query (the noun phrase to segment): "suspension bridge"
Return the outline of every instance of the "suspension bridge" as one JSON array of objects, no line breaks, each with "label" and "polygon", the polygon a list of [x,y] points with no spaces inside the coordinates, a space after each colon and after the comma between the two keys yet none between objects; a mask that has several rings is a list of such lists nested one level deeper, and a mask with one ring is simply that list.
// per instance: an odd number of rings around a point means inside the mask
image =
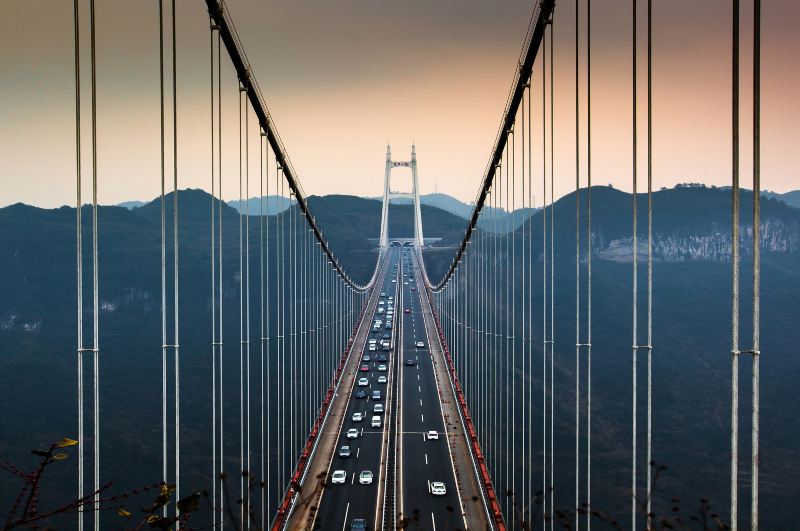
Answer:
[{"label": "suspension bridge", "polygon": [[[208,0],[208,64],[209,234],[202,234],[211,263],[203,286],[182,283],[181,240],[188,235],[179,222],[178,54],[175,0],[159,0],[152,11],[159,28],[161,237],[160,276],[161,355],[160,480],[175,487],[176,500],[199,488],[208,492],[212,529],[536,529],[604,527],[592,500],[597,489],[607,488],[594,471],[592,373],[604,360],[593,357],[592,113],[592,84],[592,1],[575,0],[574,19],[561,17],[555,0],[536,0],[497,131],[464,232],[441,274],[433,274],[423,231],[416,145],[407,160],[396,160],[387,145],[380,227],[370,280],[359,284],[339,256],[314,211],[276,126],[226,2]],[[660,354],[654,334],[653,260],[652,109],[652,0],[632,0],[632,26],[617,29],[631,34],[632,115],[630,253],[630,405],[627,483],[621,487],[629,511],[619,529],[656,529],[652,497],[659,448],[654,444],[653,387],[659,384],[652,360]],[[100,343],[103,261],[98,243],[104,220],[98,214],[98,190],[104,183],[97,165],[97,62],[95,1],[74,0],[76,336],[76,433],[79,444],[75,496],[99,507],[107,470],[102,467],[103,353]],[[729,527],[759,529],[760,265],[760,1],[753,2],[750,60],[752,71],[752,177],[751,272],[746,299],[752,322],[747,340],[740,334],[741,312],[740,106],[740,6],[733,0],[724,15],[731,18],[731,134],[730,344],[719,346],[719,355],[730,358]],[[182,380],[193,365],[182,349],[181,298],[186,290],[204,290],[210,322],[206,353],[211,365],[211,387],[206,391],[211,456],[203,485],[187,485]],[[554,52],[558,31],[575,33],[574,233],[562,230],[555,215],[555,129],[559,127]],[[390,237],[391,201],[412,200],[414,238]],[[232,84],[238,92],[238,132],[232,138],[223,126],[223,96]],[[536,207],[535,196],[541,201],[541,223],[525,222],[515,229],[498,212]],[[568,424],[574,436],[569,467],[558,464],[555,431]],[[222,195],[238,187],[237,241],[222,240],[231,219]],[[574,388],[557,387],[556,356],[574,356]],[[557,315],[554,300],[564,282],[574,283],[574,315]],[[77,512],[78,529],[108,529],[100,510]],[[390,176],[394,170],[411,170],[411,192],[397,192]],[[751,382],[746,419],[741,415],[739,376],[745,369]],[[238,144],[238,173],[224,172],[223,158],[231,144]],[[287,210],[268,213],[263,199],[271,194],[288,198]],[[556,344],[556,326],[574,328],[574,344]],[[556,253],[556,239],[574,241],[574,255],[568,260]],[[505,226],[505,233],[479,229],[481,220]],[[178,505],[163,509],[182,528]],[[738,445],[748,437],[750,454],[744,458]],[[255,210],[247,200],[256,192],[262,199]]]}]

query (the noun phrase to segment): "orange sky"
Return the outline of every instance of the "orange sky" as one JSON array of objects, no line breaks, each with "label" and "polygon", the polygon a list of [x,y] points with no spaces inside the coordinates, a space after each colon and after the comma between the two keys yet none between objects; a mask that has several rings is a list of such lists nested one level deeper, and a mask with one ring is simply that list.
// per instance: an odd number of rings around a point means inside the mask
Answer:
[{"label": "orange sky", "polygon": [[[372,196],[381,194],[385,145],[390,140],[397,159],[406,158],[412,141],[416,142],[422,192],[441,191],[469,201],[474,197],[496,133],[531,8],[531,1],[439,0],[435,1],[338,0],[334,2],[236,0],[228,3],[277,126],[308,194],[345,193]],[[74,147],[71,3],[58,0],[12,0],[4,4],[6,19],[16,21],[0,35],[0,142],[4,167],[0,206],[20,201],[48,207],[74,203]],[[690,181],[724,185],[730,178],[730,1],[656,0],[654,14],[653,118],[655,187]],[[155,2],[112,0],[98,4],[98,161],[101,203],[153,198],[159,191],[158,49]],[[631,73],[630,2],[593,0],[592,106],[593,174],[596,183],[631,189]],[[763,1],[762,98],[762,187],[780,191],[800,188],[800,105],[794,95],[800,71],[800,34],[794,29],[800,18],[800,3],[789,0]],[[179,187],[209,187],[208,19],[201,0],[179,0]],[[558,2],[556,22],[556,196],[574,188],[574,2]],[[238,151],[235,80],[228,67],[224,114],[226,198],[238,197]],[[743,1],[742,181],[750,176],[750,2]],[[540,72],[534,74],[534,122],[538,117]],[[581,135],[585,135],[585,88],[581,88]],[[644,150],[645,108],[640,108],[640,145]],[[253,155],[250,174],[256,183],[258,157]],[[258,153],[257,132],[253,127],[251,153]],[[639,66],[644,74],[643,39]],[[644,39],[644,16],[639,34]]]}]

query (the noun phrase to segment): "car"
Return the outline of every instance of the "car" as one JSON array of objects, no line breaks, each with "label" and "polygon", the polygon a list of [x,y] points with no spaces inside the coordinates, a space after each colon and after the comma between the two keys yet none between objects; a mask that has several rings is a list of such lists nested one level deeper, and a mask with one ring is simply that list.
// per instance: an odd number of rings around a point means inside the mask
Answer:
[{"label": "car", "polygon": [[371,359],[370,355],[366,354],[363,357],[363,361],[366,362],[370,362],[371,360]]},{"label": "car", "polygon": [[386,293],[385,292],[381,292],[380,295],[381,298],[385,298],[386,297]]},{"label": "car", "polygon": [[359,370],[362,372],[368,372],[369,370],[369,366],[365,364],[362,364]]},{"label": "car", "polygon": [[427,439],[430,440],[437,440],[439,439],[439,435],[437,431],[435,430],[429,430],[427,433]]},{"label": "car", "polygon": [[391,350],[391,343],[387,340],[382,343],[382,349],[383,351],[387,351]]},{"label": "car", "polygon": [[388,362],[386,354],[382,353],[380,353],[376,356],[376,360],[380,362]]},{"label": "car", "polygon": [[391,337],[391,335],[387,333],[385,333],[382,335],[382,339],[390,339]]},{"label": "car", "polygon": [[379,307],[377,310],[377,314],[380,315],[381,315],[385,312],[384,311],[383,307]]},{"label": "car", "polygon": [[407,280],[406,282],[404,282],[405,285],[409,285],[408,284]]},{"label": "car", "polygon": [[377,370],[380,372],[386,372],[387,370],[387,366],[384,364],[380,364],[379,366],[378,364]]},{"label": "car", "polygon": [[396,279],[392,279],[392,283],[396,283],[398,281]]},{"label": "car", "polygon": [[363,389],[359,389],[355,394],[355,398],[359,399],[363,399],[367,397],[367,393]]},{"label": "car", "polygon": [[416,287],[411,287],[411,291],[416,291]]},{"label": "car", "polygon": [[372,331],[375,332],[379,331],[381,326],[382,325],[376,324],[374,324],[372,328]]},{"label": "car", "polygon": [[435,481],[430,483],[430,491],[433,495],[442,496],[446,494],[446,488],[444,483],[439,481]]},{"label": "car", "polygon": [[374,428],[380,428],[381,426],[381,417],[377,415],[373,415],[371,421],[371,427]]},{"label": "car", "polygon": [[405,365],[408,366],[414,366],[415,364],[415,360],[410,358],[408,358],[407,360],[406,358]]},{"label": "car", "polygon": [[368,351],[372,352],[377,350],[377,347],[375,343],[370,343],[368,347]]},{"label": "car", "polygon": [[412,311],[408,308],[407,307],[404,311],[405,314],[410,314],[411,312]]},{"label": "car", "polygon": [[416,345],[417,348],[423,348],[425,347],[425,343],[421,341],[417,341],[415,345]]},{"label": "car", "polygon": [[387,377],[384,375],[382,375],[378,377],[377,383],[380,384],[386,384],[387,382]]},{"label": "car", "polygon": [[358,380],[358,386],[361,387],[365,387],[369,385],[369,380],[365,377],[363,377]]},{"label": "car", "polygon": [[354,422],[359,422],[363,421],[364,417],[363,413],[359,412],[354,412],[351,419]]},{"label": "car", "polygon": [[377,341],[378,340],[374,338],[370,338],[368,341],[369,344],[375,344]]},{"label": "car", "polygon": [[366,530],[367,528],[366,524],[366,520],[362,518],[354,518],[351,523],[350,529]]},{"label": "car", "polygon": [[363,485],[372,484],[373,480],[373,474],[372,472],[368,470],[363,470],[359,475],[359,483]]},{"label": "car", "polygon": [[346,437],[348,439],[357,439],[359,435],[358,429],[354,428],[352,428],[347,430]]},{"label": "car", "polygon": [[387,323],[384,327],[386,330],[390,330],[392,329],[392,325],[391,323]]},{"label": "car", "polygon": [[351,453],[351,451],[349,445],[342,445],[339,451],[339,456],[342,457],[350,457]]},{"label": "car", "polygon": [[345,484],[347,474],[344,470],[335,470],[331,476],[331,484]]},{"label": "car", "polygon": [[379,390],[373,390],[372,393],[372,400],[381,400],[381,391]]},{"label": "car", "polygon": [[379,306],[381,306],[385,304],[385,301],[381,300],[379,300],[378,305]]},{"label": "car", "polygon": [[380,414],[378,413],[383,413],[384,411],[383,405],[380,403],[376,403],[373,407],[373,413]]}]

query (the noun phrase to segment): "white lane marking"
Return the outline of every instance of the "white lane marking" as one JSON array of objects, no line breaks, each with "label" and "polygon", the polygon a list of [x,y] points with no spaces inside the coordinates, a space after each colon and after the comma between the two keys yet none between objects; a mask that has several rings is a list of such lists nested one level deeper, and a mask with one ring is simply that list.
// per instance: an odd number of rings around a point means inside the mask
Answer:
[{"label": "white lane marking", "polygon": [[354,485],[355,473],[354,471],[351,479],[351,485]]},{"label": "white lane marking", "polygon": [[426,452],[425,457],[425,464],[428,465],[428,457]]},{"label": "white lane marking", "polygon": [[420,376],[418,373],[418,382],[420,380]]},{"label": "white lane marking", "polygon": [[418,390],[421,394],[421,386],[418,386]]},{"label": "white lane marking", "polygon": [[360,451],[360,447],[358,448],[357,449],[356,459],[358,459]]},{"label": "white lane marking", "polygon": [[431,484],[430,480],[427,480],[428,490],[429,494],[431,491]]},{"label": "white lane marking", "polygon": [[349,508],[350,504],[348,501],[346,508],[345,516],[344,517],[344,521],[342,527],[342,531],[345,531],[347,524],[348,519],[347,518],[349,512]]},{"label": "white lane marking", "polygon": [[435,531],[436,529],[434,513],[432,511],[431,515],[432,519],[432,530]]},{"label": "white lane marking", "polygon": [[421,414],[421,420],[424,424],[424,414]]},{"label": "white lane marking", "polygon": [[420,407],[422,407],[422,400],[421,398],[419,399]]}]

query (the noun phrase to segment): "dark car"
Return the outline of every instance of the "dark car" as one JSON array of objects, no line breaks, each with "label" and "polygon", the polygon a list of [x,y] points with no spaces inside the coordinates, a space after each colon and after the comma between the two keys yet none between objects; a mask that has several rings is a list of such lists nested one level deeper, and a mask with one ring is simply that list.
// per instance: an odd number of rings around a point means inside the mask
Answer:
[{"label": "dark car", "polygon": [[366,354],[365,354],[363,358],[363,361],[366,362],[370,362],[371,360],[371,359],[370,355]]},{"label": "dark car", "polygon": [[350,528],[353,529],[365,530],[367,529],[366,520],[362,518],[356,518],[352,520],[352,522]]},{"label": "dark car", "polygon": [[380,362],[384,362],[388,361],[386,355],[381,353],[376,358],[376,360]]},{"label": "dark car", "polygon": [[408,314],[412,311],[408,308],[407,307],[404,311],[404,313]]},{"label": "dark car", "polygon": [[408,358],[410,359],[406,359],[405,364],[408,366],[413,366],[415,365],[415,361],[416,360]]},{"label": "dark car", "polygon": [[363,389],[359,389],[355,394],[355,398],[359,399],[363,399],[367,397],[367,393]]},{"label": "dark car", "polygon": [[391,337],[391,335],[387,333],[385,333],[382,335],[382,339],[390,339]]}]

